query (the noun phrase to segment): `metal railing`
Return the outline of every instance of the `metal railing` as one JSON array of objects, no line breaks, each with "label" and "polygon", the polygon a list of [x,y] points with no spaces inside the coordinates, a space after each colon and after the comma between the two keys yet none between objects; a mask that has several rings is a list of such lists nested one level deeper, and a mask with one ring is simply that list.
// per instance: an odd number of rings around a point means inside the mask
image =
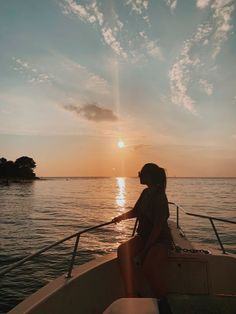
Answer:
[{"label": "metal railing", "polygon": [[79,242],[80,236],[83,234],[94,230],[111,224],[115,222],[113,220],[108,222],[104,223],[91,227],[85,229],[81,231],[75,233],[62,239],[51,244],[24,258],[15,263],[14,263],[2,271],[0,273],[0,278],[14,269],[17,268],[22,265],[26,262],[38,256],[52,248],[71,239],[76,237],[76,238],[69,267],[66,277],[70,279],[73,268]]},{"label": "metal railing", "polygon": [[184,208],[177,204],[173,202],[169,202],[169,204],[176,206],[176,225],[178,229],[181,229],[180,224],[180,214],[179,216],[180,210],[185,214],[187,215],[209,220],[213,229],[219,244],[224,255],[225,254],[226,254],[225,248],[224,247],[214,223],[214,221],[219,221],[227,223],[236,224],[236,222],[231,220],[220,218],[214,217],[207,215],[194,214],[186,211],[185,212]]},{"label": "metal railing", "polygon": [[[76,238],[72,255],[70,262],[68,271],[66,277],[70,279],[73,268],[80,238],[81,235],[99,228],[115,223],[112,219],[111,221],[107,222],[91,227],[90,227],[66,237],[53,243],[22,259],[17,262],[12,264],[0,272],[0,278],[12,270],[17,268],[22,265],[26,262],[31,260],[52,248],[73,238]],[[236,222],[230,220],[204,215],[195,214],[187,212],[180,206],[173,202],[169,202],[169,204],[176,206],[176,220],[177,228],[180,229],[180,219],[179,212],[180,210],[187,215],[201,218],[210,220],[212,227],[214,231],[223,253],[226,254],[223,244],[220,238],[216,228],[214,224],[214,220],[223,222],[236,224]],[[137,226],[138,220],[136,219],[132,234],[134,236]]]}]

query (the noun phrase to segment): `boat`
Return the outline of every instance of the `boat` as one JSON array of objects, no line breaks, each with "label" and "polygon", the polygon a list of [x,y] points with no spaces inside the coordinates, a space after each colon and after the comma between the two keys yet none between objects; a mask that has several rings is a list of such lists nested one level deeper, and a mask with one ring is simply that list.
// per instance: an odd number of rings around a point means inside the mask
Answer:
[{"label": "boat", "polygon": [[[126,298],[122,278],[120,272],[116,253],[111,253],[79,266],[74,267],[74,263],[80,238],[80,236],[97,228],[101,228],[113,223],[111,221],[83,230],[58,241],[35,253],[11,265],[1,272],[0,276],[6,275],[12,270],[21,266],[21,265],[57,245],[75,237],[75,243],[69,269],[66,275],[62,275],[49,283],[27,298],[10,311],[9,314],[54,314],[72,314],[76,313],[85,314],[159,314],[167,313],[178,314],[206,313],[229,314],[236,314],[236,254],[227,253],[222,242],[214,222],[219,221],[236,225],[235,221],[204,215],[200,215],[187,212],[180,206],[170,201],[170,204],[176,206],[176,221],[169,221],[169,225],[173,239],[174,249],[170,252],[168,272],[168,295],[163,306],[162,300],[154,299],[144,278],[140,276],[138,284],[139,298]],[[180,211],[188,215],[204,219],[208,219],[214,231],[219,244],[220,250],[215,248],[189,241],[185,235],[180,225]],[[137,223],[136,223],[132,235],[134,235]]]}]

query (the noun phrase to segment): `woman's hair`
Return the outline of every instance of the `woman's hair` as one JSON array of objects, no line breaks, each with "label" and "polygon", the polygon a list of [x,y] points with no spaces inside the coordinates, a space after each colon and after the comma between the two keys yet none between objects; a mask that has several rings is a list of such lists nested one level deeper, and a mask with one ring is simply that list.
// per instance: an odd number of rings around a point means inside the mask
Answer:
[{"label": "woman's hair", "polygon": [[164,191],[166,188],[166,184],[167,180],[166,175],[164,168],[159,167],[157,164],[152,163],[148,163],[144,165],[141,171],[141,174],[145,176],[147,175],[151,179],[152,183],[160,185],[163,189]]}]

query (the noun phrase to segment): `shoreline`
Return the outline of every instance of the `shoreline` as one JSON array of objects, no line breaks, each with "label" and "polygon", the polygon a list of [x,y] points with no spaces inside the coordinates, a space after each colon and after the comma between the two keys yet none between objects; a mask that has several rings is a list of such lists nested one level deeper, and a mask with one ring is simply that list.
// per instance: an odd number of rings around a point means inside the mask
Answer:
[{"label": "shoreline", "polygon": [[0,184],[4,184],[8,185],[10,183],[22,183],[31,182],[37,180],[41,180],[41,178],[39,177],[36,177],[32,178],[0,178]]}]

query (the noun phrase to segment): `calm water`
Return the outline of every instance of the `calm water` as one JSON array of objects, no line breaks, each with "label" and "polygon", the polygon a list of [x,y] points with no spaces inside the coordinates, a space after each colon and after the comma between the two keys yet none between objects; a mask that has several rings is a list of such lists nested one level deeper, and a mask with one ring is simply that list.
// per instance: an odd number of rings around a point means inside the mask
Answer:
[{"label": "calm water", "polygon": [[[44,180],[21,184],[13,183],[9,186],[0,186],[0,270],[16,261],[57,240],[84,228],[108,221],[127,210],[127,207],[132,206],[143,188],[135,178],[49,178]],[[207,214],[218,217],[236,220],[236,179],[176,178],[170,178],[168,182],[168,195],[169,201],[173,201],[181,205],[187,210],[194,213]],[[64,273],[68,269],[73,240],[60,245],[55,249],[50,250],[18,270],[14,270],[11,274],[0,280],[0,313],[5,313],[28,295],[57,276]],[[115,250],[119,243],[131,236],[133,222],[123,222],[115,226],[103,228],[81,238],[76,264],[80,264]],[[216,246],[215,236],[210,226],[209,222],[181,215],[181,224],[189,237],[195,241],[209,243]],[[221,236],[227,250],[236,254],[236,231],[235,225],[217,223],[218,230],[222,231]],[[171,216],[175,219],[175,210],[171,207]]]}]

